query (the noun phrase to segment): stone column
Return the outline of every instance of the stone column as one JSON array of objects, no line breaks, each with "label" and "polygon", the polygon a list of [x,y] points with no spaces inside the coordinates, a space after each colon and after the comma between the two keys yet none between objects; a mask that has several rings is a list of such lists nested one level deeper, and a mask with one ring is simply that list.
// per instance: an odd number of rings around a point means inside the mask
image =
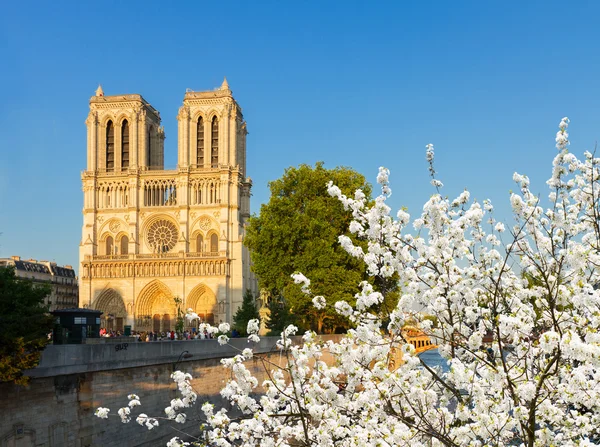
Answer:
[{"label": "stone column", "polygon": [[142,108],[138,117],[138,129],[140,133],[140,142],[138,150],[141,151],[140,157],[139,158],[140,162],[140,166],[148,167],[149,163],[149,160],[147,160],[147,134],[146,111]]},{"label": "stone column", "polygon": [[177,165],[182,167],[183,161],[183,116],[184,106],[181,106],[178,113],[177,117],[178,123],[178,145],[177,143],[178,150]]},{"label": "stone column", "polygon": [[122,169],[122,121],[114,123],[114,172],[120,172]]},{"label": "stone column", "polygon": [[130,167],[136,169],[138,166],[138,131],[139,127],[138,122],[139,112],[140,108],[135,108],[132,115],[132,119],[130,125]]},{"label": "stone column", "polygon": [[[226,105],[224,110],[222,132],[223,130],[223,143],[221,144],[219,160],[222,159],[224,164],[231,165],[232,161],[230,154],[231,150],[230,145],[230,116],[230,105]],[[222,153],[222,158],[220,157]]]},{"label": "stone column", "polygon": [[204,167],[210,167],[211,165],[212,139],[212,131],[211,133],[212,125],[212,121],[205,116],[203,120],[204,128]]},{"label": "stone column", "polygon": [[88,170],[93,171],[97,170],[98,144],[98,125],[97,116],[95,112],[91,111],[86,121],[88,129]]},{"label": "stone column", "polygon": [[183,130],[184,136],[183,147],[182,156],[183,154],[182,166],[188,167],[190,162],[189,160],[190,150],[190,113],[188,108],[185,108],[185,112],[183,118]]}]

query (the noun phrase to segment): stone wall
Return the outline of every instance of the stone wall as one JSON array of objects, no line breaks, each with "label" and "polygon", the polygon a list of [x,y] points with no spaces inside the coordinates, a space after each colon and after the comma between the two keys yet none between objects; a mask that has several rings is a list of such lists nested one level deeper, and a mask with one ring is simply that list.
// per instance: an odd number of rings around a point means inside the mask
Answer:
[{"label": "stone wall", "polygon": [[[23,387],[0,383],[0,447],[51,446],[83,447],[90,446],[163,446],[171,437],[181,435],[176,429],[192,434],[199,434],[201,403],[209,401],[220,407],[225,405],[218,393],[230,376],[229,372],[221,366],[219,359],[237,354],[235,347],[218,345],[217,340],[198,340],[144,343],[127,342],[90,345],[71,345],[49,346],[44,352],[39,367],[29,372],[32,377],[29,386]],[[161,421],[160,426],[152,430],[141,427],[133,421],[128,424],[121,424],[117,410],[127,404],[127,394],[134,393],[140,396],[141,406],[134,409],[133,414],[145,413],[151,416],[164,416],[164,409],[176,395],[176,385],[169,379],[179,358],[176,368],[193,375],[192,384],[199,396],[197,405],[187,411],[189,422],[184,425]],[[286,361],[275,348],[276,337],[263,337],[254,350],[277,363]],[[247,361],[247,366],[262,383],[266,372],[259,357]],[[93,415],[98,406],[111,408],[111,418],[102,420]],[[232,345],[241,350],[249,345],[245,339],[232,339]],[[187,350],[186,358],[180,355]]]}]

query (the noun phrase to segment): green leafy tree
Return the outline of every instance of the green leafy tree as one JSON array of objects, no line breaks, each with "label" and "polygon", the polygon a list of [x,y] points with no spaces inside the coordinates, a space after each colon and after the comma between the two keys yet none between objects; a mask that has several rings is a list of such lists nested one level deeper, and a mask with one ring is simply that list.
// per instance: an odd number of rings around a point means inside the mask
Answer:
[{"label": "green leafy tree", "polygon": [[54,318],[48,313],[48,309],[44,304],[44,298],[50,294],[50,287],[34,285],[30,280],[16,278],[13,267],[0,267],[0,382],[12,382],[16,384],[26,384],[30,378],[23,375],[23,371],[37,366],[42,351],[48,342],[48,335],[53,327]]},{"label": "green leafy tree", "polygon": [[340,201],[328,195],[326,185],[330,180],[341,189],[344,194],[352,196],[359,187],[370,198],[371,189],[363,176],[350,168],[340,167],[333,169],[325,169],[320,161],[315,166],[303,165],[288,168],[281,179],[270,182],[271,197],[269,202],[261,206],[260,215],[252,217],[249,222],[245,242],[252,254],[253,268],[259,279],[260,287],[268,290],[272,297],[283,297],[285,303],[297,318],[298,327],[314,329],[321,334],[326,327],[330,332],[340,327],[347,327],[348,323],[328,306],[325,311],[316,309],[311,301],[289,277],[293,272],[300,271],[311,280],[311,292],[315,295],[321,295],[331,304],[343,299],[352,302],[360,282],[366,278],[363,263],[345,252],[338,242],[338,235],[343,234],[351,236],[348,230],[351,219],[351,212],[344,209]]},{"label": "green leafy tree", "polygon": [[271,336],[280,335],[287,326],[291,324],[298,325],[297,319],[290,311],[290,309],[286,302],[282,299],[271,299],[268,304],[269,315],[265,324],[268,331],[267,335]]},{"label": "green leafy tree", "polygon": [[237,311],[234,317],[234,326],[241,336],[247,336],[247,324],[249,320],[256,319],[260,319],[258,310],[257,310],[254,296],[251,290],[247,289],[245,293],[244,293],[242,305]]}]

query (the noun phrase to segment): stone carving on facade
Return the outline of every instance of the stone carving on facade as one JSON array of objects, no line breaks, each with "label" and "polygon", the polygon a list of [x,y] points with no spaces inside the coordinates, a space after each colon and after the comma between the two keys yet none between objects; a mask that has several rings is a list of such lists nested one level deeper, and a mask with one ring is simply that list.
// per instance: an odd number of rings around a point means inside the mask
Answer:
[{"label": "stone carving on facade", "polygon": [[208,231],[212,226],[212,222],[210,218],[206,216],[199,219],[199,228],[203,230],[204,231]]},{"label": "stone carving on facade", "polygon": [[189,198],[190,205],[195,205],[218,204],[221,200],[221,183],[219,177],[202,177],[190,181],[190,200]]},{"label": "stone carving on facade", "polygon": [[142,110],[142,107],[137,105],[133,108],[133,112],[132,117],[134,121],[139,119],[139,116]]},{"label": "stone carving on facade", "polygon": [[118,220],[114,219],[112,220],[111,220],[109,224],[109,228],[111,232],[116,233],[118,232],[121,226],[121,224]]},{"label": "stone carving on facade", "polygon": [[166,257],[163,259],[162,256],[167,256],[172,253],[167,253],[163,255],[158,254],[151,257],[164,260],[158,261],[152,261],[145,258],[138,259],[135,264],[124,262],[107,262],[92,264],[85,262],[82,265],[82,278],[110,278],[114,279],[135,277],[139,278],[170,277],[179,277],[185,275],[191,277],[203,277],[224,276],[228,275],[228,267],[226,261],[186,260],[172,260],[173,258]]},{"label": "stone carving on facade", "polygon": [[147,230],[146,240],[155,253],[161,253],[170,251],[174,247],[177,242],[178,234],[178,229],[172,222],[166,219],[161,219],[154,222]]},{"label": "stone carving on facade", "polygon": [[220,211],[215,211],[214,213],[213,211],[213,216],[218,219],[220,216]]},{"label": "stone carving on facade", "polygon": [[109,288],[102,291],[100,294],[95,300],[92,307],[96,309],[104,311],[102,318],[106,319],[109,318],[123,318],[127,316],[127,311],[121,295],[116,290]]},{"label": "stone carving on facade", "polygon": [[179,111],[177,117],[178,120],[182,120],[180,119],[186,120],[190,118],[190,111],[189,107],[183,106],[182,105],[179,109]]},{"label": "stone carving on facade", "polygon": [[90,111],[86,120],[85,121],[86,125],[92,125],[97,123],[97,113],[93,111]]}]

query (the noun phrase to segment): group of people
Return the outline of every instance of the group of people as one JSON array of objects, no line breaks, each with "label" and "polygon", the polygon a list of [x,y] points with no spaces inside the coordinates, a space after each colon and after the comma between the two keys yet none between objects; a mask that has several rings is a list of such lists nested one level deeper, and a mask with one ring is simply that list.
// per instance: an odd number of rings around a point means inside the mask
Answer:
[{"label": "group of people", "polygon": [[[198,331],[193,329],[191,330],[186,330],[181,334],[179,334],[174,331],[159,332],[151,331],[133,331],[131,335],[133,337],[138,341],[145,342],[179,340],[189,340],[210,339],[215,338],[213,334],[207,331]],[[124,335],[118,330],[116,331],[111,329],[101,328],[100,331],[100,337],[120,337]],[[234,328],[231,335],[234,339],[239,336],[238,332]]]},{"label": "group of people", "polygon": [[111,329],[111,330],[104,328],[100,328],[100,329],[99,333],[100,337],[119,337],[123,335],[119,330],[116,331]]},{"label": "group of people", "polygon": [[151,331],[149,332],[138,332],[134,331],[132,334],[138,341],[143,342],[178,340],[188,340],[209,339],[213,338],[213,335],[207,331],[202,332],[185,330],[182,334],[179,334],[174,331],[158,332]]}]

